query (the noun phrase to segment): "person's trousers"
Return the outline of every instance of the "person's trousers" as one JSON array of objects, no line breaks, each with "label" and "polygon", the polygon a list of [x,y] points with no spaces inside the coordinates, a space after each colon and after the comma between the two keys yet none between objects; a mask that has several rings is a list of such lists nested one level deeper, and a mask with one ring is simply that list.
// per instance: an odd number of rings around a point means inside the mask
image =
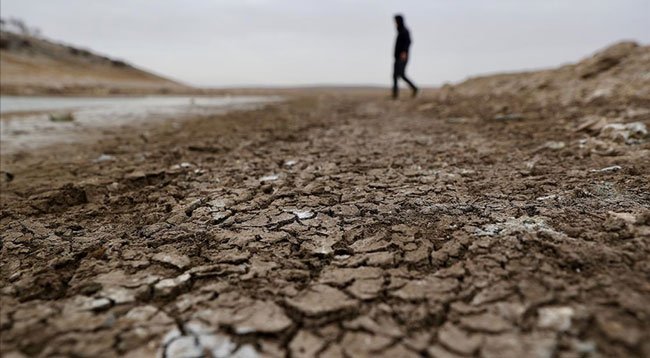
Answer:
[{"label": "person's trousers", "polygon": [[393,79],[393,97],[398,97],[398,92],[399,90],[398,85],[398,81],[401,77],[410,87],[414,92],[418,88],[406,77],[405,72],[406,67],[408,60],[405,61],[400,59],[396,59],[394,64]]}]

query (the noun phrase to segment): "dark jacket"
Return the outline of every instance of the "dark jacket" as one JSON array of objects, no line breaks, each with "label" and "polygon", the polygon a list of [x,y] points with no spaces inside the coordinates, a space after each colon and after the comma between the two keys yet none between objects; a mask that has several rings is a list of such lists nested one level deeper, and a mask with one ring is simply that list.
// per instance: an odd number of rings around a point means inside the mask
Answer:
[{"label": "dark jacket", "polygon": [[401,53],[404,52],[408,53],[411,42],[410,33],[406,27],[403,26],[398,28],[398,34],[395,45],[395,54],[394,52],[395,59],[399,59]]}]

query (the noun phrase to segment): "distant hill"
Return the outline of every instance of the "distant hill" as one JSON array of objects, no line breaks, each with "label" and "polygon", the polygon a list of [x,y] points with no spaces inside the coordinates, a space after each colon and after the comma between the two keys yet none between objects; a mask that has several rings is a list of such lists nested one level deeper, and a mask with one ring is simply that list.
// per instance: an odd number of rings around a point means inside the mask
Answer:
[{"label": "distant hill", "polygon": [[72,93],[95,94],[166,93],[178,93],[191,91],[193,88],[137,68],[123,61],[99,55],[88,50],[53,42],[36,36],[6,31],[0,31],[0,94],[67,94]]}]

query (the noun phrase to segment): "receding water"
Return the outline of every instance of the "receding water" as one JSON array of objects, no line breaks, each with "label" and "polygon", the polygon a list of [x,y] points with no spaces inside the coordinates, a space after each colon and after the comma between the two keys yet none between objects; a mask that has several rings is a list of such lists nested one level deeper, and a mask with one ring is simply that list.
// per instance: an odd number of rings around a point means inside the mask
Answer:
[{"label": "receding water", "polygon": [[[167,96],[126,97],[36,97],[0,96],[0,136],[3,154],[61,142],[74,142],[82,140],[96,129],[135,124],[141,121],[166,120],[179,120],[185,118],[217,114],[233,109],[248,109],[271,102],[278,101],[280,97],[268,96],[229,96],[211,97]],[[70,112],[75,119],[71,122],[54,122],[50,120],[50,114],[60,114]]]}]

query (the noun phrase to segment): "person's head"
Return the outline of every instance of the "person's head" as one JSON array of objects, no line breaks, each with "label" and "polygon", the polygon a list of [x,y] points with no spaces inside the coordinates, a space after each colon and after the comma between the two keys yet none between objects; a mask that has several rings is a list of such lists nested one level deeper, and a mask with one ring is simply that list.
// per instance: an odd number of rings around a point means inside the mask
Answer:
[{"label": "person's head", "polygon": [[395,22],[398,29],[404,27],[404,19],[402,15],[400,14],[396,14],[394,17]]}]

